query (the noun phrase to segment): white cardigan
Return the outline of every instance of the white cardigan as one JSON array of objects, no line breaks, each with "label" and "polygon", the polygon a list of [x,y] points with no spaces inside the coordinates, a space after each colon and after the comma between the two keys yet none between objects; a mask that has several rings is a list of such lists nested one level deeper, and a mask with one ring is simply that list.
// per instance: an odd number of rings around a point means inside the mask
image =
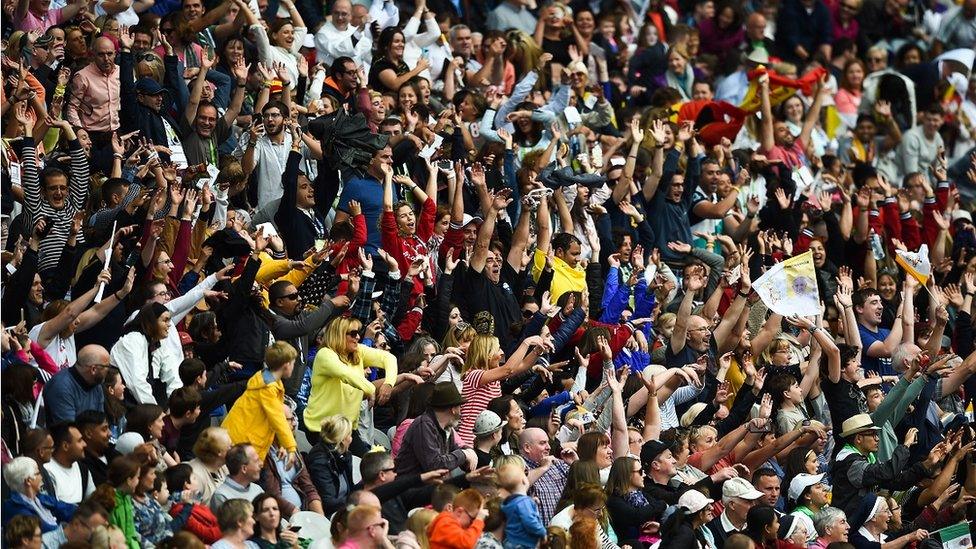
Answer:
[{"label": "white cardigan", "polygon": [[[110,354],[110,362],[120,370],[126,386],[139,404],[158,404],[152,392],[152,388],[147,379],[149,375],[149,344],[147,338],[141,332],[130,332],[119,339],[112,348]],[[167,396],[182,385],[178,372],[180,361],[169,349],[166,345],[161,345],[152,354],[152,370],[155,377],[165,383]]]}]

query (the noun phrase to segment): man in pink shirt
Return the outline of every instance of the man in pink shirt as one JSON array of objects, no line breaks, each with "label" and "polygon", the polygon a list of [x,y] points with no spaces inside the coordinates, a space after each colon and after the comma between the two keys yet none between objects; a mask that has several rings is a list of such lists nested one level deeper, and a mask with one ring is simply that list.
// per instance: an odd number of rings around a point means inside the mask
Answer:
[{"label": "man in pink shirt", "polygon": [[116,52],[113,42],[104,36],[96,39],[92,47],[92,62],[86,67],[75,74],[71,82],[71,94],[74,99],[68,103],[67,119],[73,126],[83,128],[88,131],[93,140],[98,142],[100,138],[106,138],[120,126],[121,93],[119,67],[115,64]]},{"label": "man in pink shirt", "polygon": [[87,10],[87,0],[81,0],[68,4],[62,8],[50,10],[51,0],[19,0],[13,17],[18,29],[26,32],[36,31],[42,34],[50,27],[72,19],[80,13]]}]

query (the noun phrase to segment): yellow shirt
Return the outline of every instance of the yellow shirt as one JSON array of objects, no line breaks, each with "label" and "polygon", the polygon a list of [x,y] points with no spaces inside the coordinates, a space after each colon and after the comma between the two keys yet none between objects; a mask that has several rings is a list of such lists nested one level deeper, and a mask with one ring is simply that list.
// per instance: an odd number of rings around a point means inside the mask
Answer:
[{"label": "yellow shirt", "polygon": [[345,363],[332,349],[325,347],[317,352],[313,365],[310,397],[303,416],[309,431],[318,432],[322,422],[327,416],[342,415],[351,421],[355,429],[358,425],[361,401],[365,395],[374,395],[375,386],[366,378],[364,364],[381,368],[385,371],[385,382],[391,386],[395,385],[397,374],[397,362],[395,357],[389,352],[360,345],[358,349],[359,362],[354,364]]},{"label": "yellow shirt", "polygon": [[[563,293],[574,291],[581,292],[586,288],[585,271],[580,268],[574,268],[558,257],[553,257],[553,276],[550,290],[550,300],[554,304]],[[539,281],[546,264],[546,255],[536,248],[533,258],[532,276],[535,282]]]}]

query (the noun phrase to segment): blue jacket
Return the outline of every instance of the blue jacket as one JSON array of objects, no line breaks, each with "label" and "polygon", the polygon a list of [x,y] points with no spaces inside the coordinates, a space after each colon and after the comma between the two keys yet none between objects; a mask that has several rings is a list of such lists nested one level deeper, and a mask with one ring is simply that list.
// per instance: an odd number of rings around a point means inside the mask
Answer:
[{"label": "blue jacket", "polygon": [[502,511],[505,515],[506,519],[504,544],[506,548],[523,547],[535,547],[546,534],[546,529],[541,519],[538,507],[534,500],[525,494],[513,494],[506,498],[502,506]]},{"label": "blue jacket", "polygon": [[[54,523],[48,523],[41,520],[40,525],[43,534],[54,530],[58,527],[58,523],[65,523],[70,521],[75,511],[76,505],[64,502],[45,494],[38,494],[37,498],[42,506],[52,513],[58,522]],[[3,527],[7,527],[9,521],[16,516],[38,516],[34,508],[21,493],[14,492],[9,499],[3,503]]]}]

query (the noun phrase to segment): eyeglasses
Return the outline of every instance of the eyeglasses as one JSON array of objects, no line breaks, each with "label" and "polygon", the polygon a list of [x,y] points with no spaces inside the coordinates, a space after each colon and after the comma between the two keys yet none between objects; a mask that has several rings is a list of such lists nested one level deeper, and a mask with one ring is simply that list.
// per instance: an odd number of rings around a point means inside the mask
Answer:
[{"label": "eyeglasses", "polygon": [[693,332],[710,332],[711,328],[707,326],[697,328],[688,330],[688,331]]},{"label": "eyeglasses", "polygon": [[171,296],[171,292],[167,290],[168,291],[163,291],[153,294],[154,297],[167,297]]},{"label": "eyeglasses", "polygon": [[354,338],[359,339],[361,336],[358,330],[351,330],[346,332],[346,336]]},{"label": "eyeglasses", "polygon": [[395,467],[388,467],[390,468],[385,468],[380,470],[380,473],[386,473],[393,472],[395,471]]},{"label": "eyeglasses", "polygon": [[277,299],[295,300],[299,300],[299,295],[298,291],[293,293],[281,296]]},{"label": "eyeglasses", "polygon": [[528,310],[522,310],[522,316],[525,318],[531,318],[534,314],[532,311]]}]

